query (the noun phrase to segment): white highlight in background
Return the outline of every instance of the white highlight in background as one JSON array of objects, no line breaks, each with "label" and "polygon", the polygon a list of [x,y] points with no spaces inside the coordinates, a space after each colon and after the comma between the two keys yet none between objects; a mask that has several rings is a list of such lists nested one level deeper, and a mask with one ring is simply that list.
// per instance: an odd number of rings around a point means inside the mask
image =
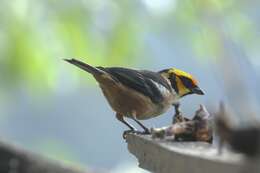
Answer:
[{"label": "white highlight in background", "polygon": [[169,13],[171,11],[175,10],[177,2],[177,0],[142,0],[143,4],[149,9],[151,13],[158,15],[161,15]]}]

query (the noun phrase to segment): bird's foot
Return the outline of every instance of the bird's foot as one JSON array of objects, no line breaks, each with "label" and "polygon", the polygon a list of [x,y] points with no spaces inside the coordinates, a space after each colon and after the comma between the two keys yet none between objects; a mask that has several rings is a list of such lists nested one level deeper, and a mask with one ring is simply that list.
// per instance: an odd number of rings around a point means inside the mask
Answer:
[{"label": "bird's foot", "polygon": [[176,113],[173,117],[173,124],[185,121],[185,118],[184,118],[182,113],[180,112]]},{"label": "bird's foot", "polygon": [[175,115],[173,117],[173,121],[172,122],[173,124],[185,121],[185,119],[180,109],[180,104],[178,103],[174,105],[175,111]]},{"label": "bird's foot", "polygon": [[146,135],[151,134],[151,130],[149,130],[149,129],[145,127],[143,132],[141,132],[141,134]]},{"label": "bird's foot", "polygon": [[123,139],[126,139],[126,137],[128,134],[132,134],[145,135],[151,134],[151,131],[148,129],[143,130],[145,131],[131,130],[127,130],[123,132]]},{"label": "bird's foot", "polygon": [[145,135],[151,135],[152,134],[151,131],[152,130],[146,129],[140,133],[138,134]]}]

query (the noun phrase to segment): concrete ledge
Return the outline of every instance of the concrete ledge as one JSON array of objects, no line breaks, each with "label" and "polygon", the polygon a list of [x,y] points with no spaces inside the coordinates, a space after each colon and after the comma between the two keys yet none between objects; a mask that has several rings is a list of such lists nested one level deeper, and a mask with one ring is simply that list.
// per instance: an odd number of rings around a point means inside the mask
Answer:
[{"label": "concrete ledge", "polygon": [[207,143],[197,142],[178,142],[163,140],[153,139],[148,135],[144,136],[131,134],[126,135],[126,140],[128,144],[128,150],[137,158],[139,163],[139,167],[155,173],[192,173],[235,173],[248,172],[253,173],[260,172],[258,164],[250,159],[246,159],[243,155],[235,153],[227,152],[222,153],[224,154],[219,155],[216,148],[211,145]]}]

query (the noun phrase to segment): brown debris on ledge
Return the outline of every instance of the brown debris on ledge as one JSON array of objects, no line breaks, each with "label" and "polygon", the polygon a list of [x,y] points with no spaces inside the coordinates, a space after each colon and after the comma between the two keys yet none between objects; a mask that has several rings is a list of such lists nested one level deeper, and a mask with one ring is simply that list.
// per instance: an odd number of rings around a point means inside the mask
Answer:
[{"label": "brown debris on ledge", "polygon": [[213,137],[213,127],[212,123],[213,119],[212,118],[208,112],[205,106],[201,105],[200,104],[200,108],[195,112],[195,116],[191,119],[185,118],[187,117],[182,117],[182,115],[176,115],[172,125],[166,127],[158,128],[153,128],[151,129],[152,137],[155,138],[172,138],[173,140],[182,141],[200,141],[205,142],[212,143]]}]

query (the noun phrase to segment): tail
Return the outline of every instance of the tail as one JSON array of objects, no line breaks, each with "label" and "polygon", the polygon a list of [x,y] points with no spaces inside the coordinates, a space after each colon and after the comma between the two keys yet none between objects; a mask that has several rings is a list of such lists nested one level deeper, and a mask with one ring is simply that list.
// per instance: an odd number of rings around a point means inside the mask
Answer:
[{"label": "tail", "polygon": [[97,68],[87,64],[75,59],[63,59],[66,61],[84,70],[85,71],[94,75],[99,75],[104,74],[104,71],[101,70]]}]

